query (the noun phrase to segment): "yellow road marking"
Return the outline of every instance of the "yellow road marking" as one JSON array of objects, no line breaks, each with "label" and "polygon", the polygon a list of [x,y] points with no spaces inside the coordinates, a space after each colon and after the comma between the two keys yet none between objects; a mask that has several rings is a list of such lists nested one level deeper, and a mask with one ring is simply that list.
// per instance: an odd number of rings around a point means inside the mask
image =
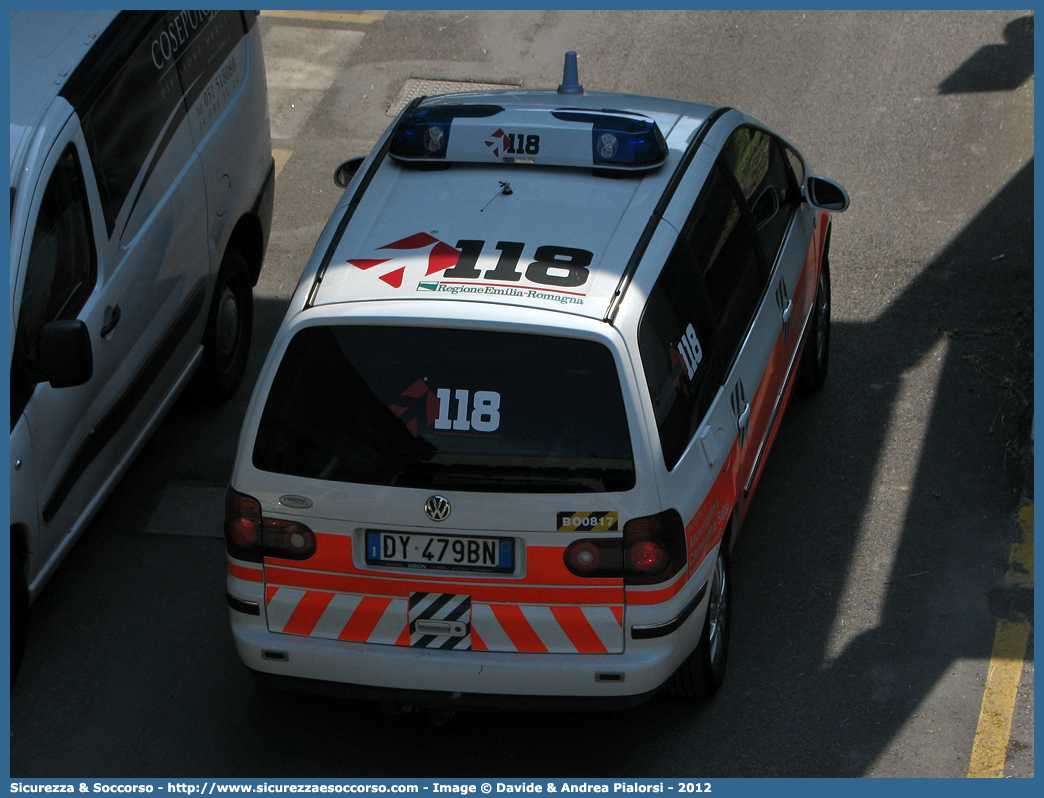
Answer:
[{"label": "yellow road marking", "polygon": [[[998,621],[990,665],[967,777],[1003,777],[1004,769],[1016,697],[1031,628],[1028,620]],[[1005,582],[1006,587],[1033,588],[1033,504],[1020,510],[1019,523],[1023,533],[1023,540],[1012,546]]]},{"label": "yellow road marking", "polygon": [[273,149],[272,153],[275,163],[275,177],[278,178],[279,174],[284,166],[292,155],[292,150],[280,149]]},{"label": "yellow road marking", "polygon": [[301,20],[364,24],[372,24],[381,20],[386,16],[387,11],[319,11],[297,10],[262,10],[262,16]]}]

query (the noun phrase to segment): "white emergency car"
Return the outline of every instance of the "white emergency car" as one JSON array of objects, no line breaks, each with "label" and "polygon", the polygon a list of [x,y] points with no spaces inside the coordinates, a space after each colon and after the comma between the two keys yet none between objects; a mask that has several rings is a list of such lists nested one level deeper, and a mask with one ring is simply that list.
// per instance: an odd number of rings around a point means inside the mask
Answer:
[{"label": "white emergency car", "polygon": [[793,386],[818,388],[829,357],[829,213],[847,208],[848,197],[838,184],[810,175],[797,149],[765,125],[737,110],[645,97],[583,92],[570,57],[560,90],[457,94],[416,101],[398,117],[356,173],[320,239],[290,304],[248,409],[227,501],[228,601],[235,644],[246,666],[279,686],[425,705],[470,706],[626,706],[640,703],[665,685],[681,696],[708,696],[724,679],[729,637],[729,553]]},{"label": "white emergency car", "polygon": [[198,393],[219,399],[231,396],[244,370],[251,338],[253,286],[258,279],[271,225],[274,183],[265,73],[255,12],[215,11],[100,12],[67,10],[10,12],[10,455],[12,679],[21,661],[27,610],[167,409],[195,373]]}]

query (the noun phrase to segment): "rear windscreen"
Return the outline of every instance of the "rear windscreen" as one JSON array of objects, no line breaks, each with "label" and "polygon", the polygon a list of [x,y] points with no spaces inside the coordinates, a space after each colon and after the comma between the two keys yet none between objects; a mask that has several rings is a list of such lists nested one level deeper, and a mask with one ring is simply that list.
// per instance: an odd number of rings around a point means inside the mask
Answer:
[{"label": "rear windscreen", "polygon": [[253,450],[253,464],[261,470],[317,479],[390,486],[500,492],[612,492],[632,489],[635,481],[630,439],[616,366],[610,350],[596,342],[540,335],[469,330],[371,326],[318,326],[299,331],[288,345],[267,400]]}]

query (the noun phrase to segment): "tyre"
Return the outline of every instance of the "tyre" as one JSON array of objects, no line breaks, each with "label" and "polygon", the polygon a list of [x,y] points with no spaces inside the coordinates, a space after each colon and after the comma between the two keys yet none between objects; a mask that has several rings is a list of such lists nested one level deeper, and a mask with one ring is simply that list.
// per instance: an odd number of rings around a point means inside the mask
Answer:
[{"label": "tyre", "polygon": [[223,402],[233,395],[245,371],[252,337],[253,309],[252,280],[246,260],[238,250],[230,248],[226,253],[217,278],[203,341],[204,353],[202,363],[192,383],[191,391],[196,397],[215,402]]},{"label": "tyre", "polygon": [[830,286],[829,263],[825,253],[818,282],[812,319],[802,353],[798,377],[798,386],[801,392],[808,394],[816,392],[825,381],[829,360],[830,338]]},{"label": "tyre", "polygon": [[26,643],[28,622],[28,593],[25,577],[20,560],[12,552],[11,565],[11,628],[10,633],[11,655],[11,684],[13,685],[18,674],[23,657]]},{"label": "tyre", "polygon": [[684,698],[709,698],[718,690],[724,680],[728,657],[730,625],[730,597],[731,585],[728,566],[727,539],[720,544],[714,569],[708,584],[709,598],[707,613],[699,642],[694,650],[667,682],[668,694]]}]

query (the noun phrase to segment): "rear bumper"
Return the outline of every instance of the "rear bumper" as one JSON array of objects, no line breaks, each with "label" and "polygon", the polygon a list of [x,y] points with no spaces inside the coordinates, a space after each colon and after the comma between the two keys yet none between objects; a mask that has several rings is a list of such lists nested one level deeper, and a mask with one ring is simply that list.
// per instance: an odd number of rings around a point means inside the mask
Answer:
[{"label": "rear bumper", "polygon": [[238,608],[230,609],[231,628],[237,651],[246,666],[279,688],[425,706],[472,708],[562,709],[628,708],[644,703],[662,686],[695,647],[706,615],[706,599],[701,596],[698,604],[671,633],[649,638],[628,636],[623,654],[562,654],[445,650],[357,642],[269,632],[263,607],[250,615]]},{"label": "rear bumper", "polygon": [[603,711],[631,709],[644,703],[656,694],[657,690],[637,695],[601,697],[575,696],[535,696],[417,690],[368,686],[301,678],[258,671],[252,672],[263,684],[283,690],[425,708],[475,710],[554,711]]}]

